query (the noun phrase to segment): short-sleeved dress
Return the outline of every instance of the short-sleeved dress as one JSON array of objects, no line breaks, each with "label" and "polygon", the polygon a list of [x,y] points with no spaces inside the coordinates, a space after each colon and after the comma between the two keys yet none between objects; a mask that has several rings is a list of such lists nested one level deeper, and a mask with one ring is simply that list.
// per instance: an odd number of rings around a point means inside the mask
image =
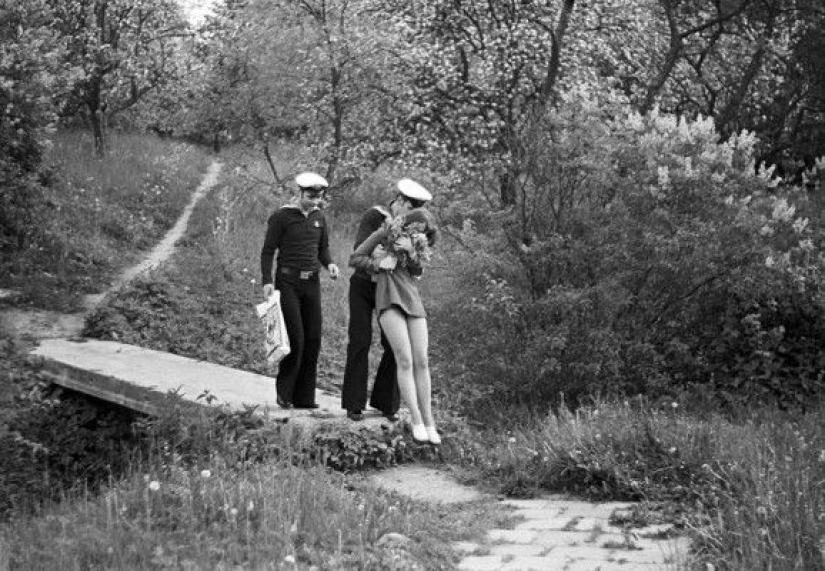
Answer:
[{"label": "short-sleeved dress", "polygon": [[357,247],[350,259],[350,266],[368,271],[376,274],[376,309],[380,315],[383,311],[391,307],[396,307],[402,310],[407,316],[416,317],[426,317],[426,312],[423,305],[414,275],[420,275],[422,269],[418,266],[408,267],[399,267],[390,271],[379,269],[379,261],[372,258],[372,252],[387,236],[387,226],[384,225],[373,233]]}]

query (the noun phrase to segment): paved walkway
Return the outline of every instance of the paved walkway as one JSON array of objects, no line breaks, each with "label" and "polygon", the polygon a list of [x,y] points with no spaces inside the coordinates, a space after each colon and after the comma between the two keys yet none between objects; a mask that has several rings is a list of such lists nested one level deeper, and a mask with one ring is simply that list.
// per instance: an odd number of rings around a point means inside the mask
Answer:
[{"label": "paved walkway", "polygon": [[661,539],[664,528],[656,527],[628,530],[612,526],[609,522],[614,512],[630,509],[630,504],[605,503],[599,504],[557,496],[549,496],[527,500],[507,500],[502,504],[516,508],[515,515],[525,518],[512,529],[495,529],[488,532],[485,544],[460,544],[455,547],[467,554],[457,568],[465,571],[532,570],[596,571],[633,570],[655,571],[676,568],[687,552],[688,540],[682,537]]},{"label": "paved walkway", "polygon": [[[468,571],[651,571],[676,570],[688,552],[688,540],[683,537],[664,538],[672,535],[671,526],[656,526],[627,530],[611,525],[611,517],[629,509],[632,503],[591,503],[564,496],[550,495],[536,499],[499,501],[502,508],[511,510],[520,521],[512,529],[492,529],[480,543],[461,542],[454,545],[455,549],[464,555],[457,569]],[[375,485],[419,500],[452,504],[486,499],[494,500],[472,488],[458,484],[445,472],[421,466],[403,466],[390,470],[382,471],[371,478]]]}]

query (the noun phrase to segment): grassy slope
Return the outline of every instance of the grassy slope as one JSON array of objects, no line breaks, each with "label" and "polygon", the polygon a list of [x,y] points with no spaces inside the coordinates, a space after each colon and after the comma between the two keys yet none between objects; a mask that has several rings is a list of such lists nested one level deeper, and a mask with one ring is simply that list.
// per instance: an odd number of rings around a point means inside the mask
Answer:
[{"label": "grassy slope", "polygon": [[83,294],[100,292],[112,277],[139,258],[142,252],[152,247],[174,223],[186,205],[212,159],[207,152],[193,146],[143,135],[112,135],[107,156],[102,159],[95,158],[90,137],[85,132],[58,133],[45,160],[52,174],[45,192],[45,203],[39,232],[24,249],[0,259],[0,287],[19,289],[24,294],[19,303],[42,308],[69,311],[81,308]]}]

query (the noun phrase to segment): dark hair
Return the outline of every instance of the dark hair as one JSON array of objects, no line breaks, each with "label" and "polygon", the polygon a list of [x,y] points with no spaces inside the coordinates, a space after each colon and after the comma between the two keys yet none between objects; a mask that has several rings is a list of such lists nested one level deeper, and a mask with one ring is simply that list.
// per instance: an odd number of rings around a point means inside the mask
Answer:
[{"label": "dark hair", "polygon": [[405,227],[414,223],[420,223],[424,225],[424,229],[423,231],[431,247],[436,243],[438,233],[438,229],[433,216],[429,211],[423,208],[416,208],[404,214],[402,220]]}]

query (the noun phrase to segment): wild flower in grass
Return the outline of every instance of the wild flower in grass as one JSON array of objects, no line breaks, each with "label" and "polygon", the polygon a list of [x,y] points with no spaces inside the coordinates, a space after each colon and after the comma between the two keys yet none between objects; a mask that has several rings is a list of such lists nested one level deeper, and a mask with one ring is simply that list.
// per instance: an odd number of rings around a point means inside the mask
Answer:
[{"label": "wild flower in grass", "polygon": [[160,483],[154,480],[149,483],[149,486],[148,486],[151,491],[158,491],[160,488]]},{"label": "wild flower in grass", "polygon": [[295,563],[295,559],[294,556],[290,555],[286,555],[288,556],[285,556],[283,562],[289,564],[293,564]]},{"label": "wild flower in grass", "polygon": [[203,469],[200,474],[202,478],[207,479],[211,477],[211,471],[208,469]]}]

